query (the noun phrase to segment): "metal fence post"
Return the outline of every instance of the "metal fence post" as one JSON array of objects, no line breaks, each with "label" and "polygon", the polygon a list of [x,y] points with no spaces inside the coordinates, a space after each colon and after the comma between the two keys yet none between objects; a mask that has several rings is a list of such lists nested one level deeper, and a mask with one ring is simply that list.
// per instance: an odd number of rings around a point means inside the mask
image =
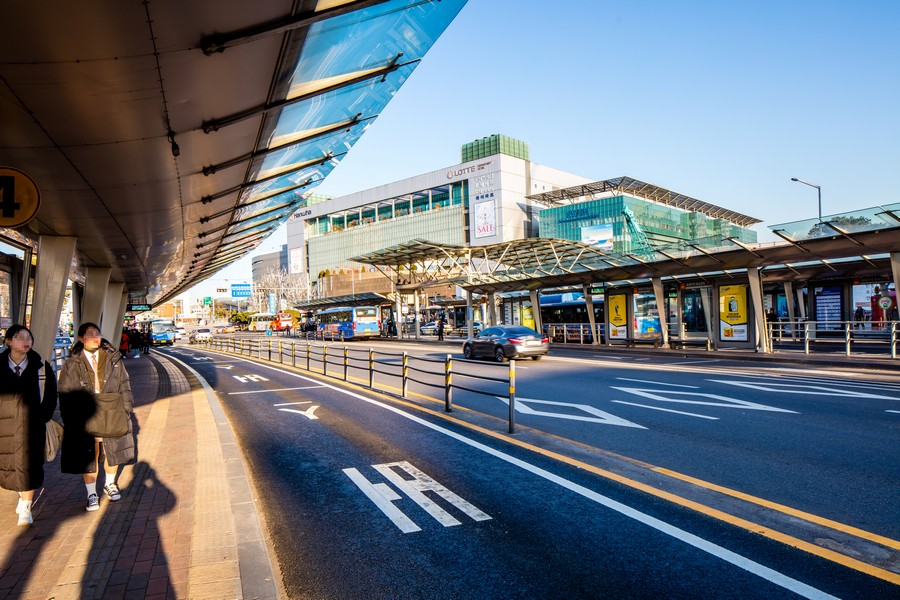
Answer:
[{"label": "metal fence post", "polygon": [[368,350],[368,358],[369,380],[369,387],[374,389],[374,351],[371,347]]},{"label": "metal fence post", "polygon": [[809,354],[810,327],[810,323],[808,321],[804,323],[804,340],[805,354]]},{"label": "metal fence post", "polygon": [[891,359],[896,358],[896,333],[897,333],[896,329],[897,323],[892,321],[891,328],[890,345]]},{"label": "metal fence post", "polygon": [[323,375],[327,375],[327,346],[323,344]]},{"label": "metal fence post", "polygon": [[515,359],[510,359],[509,362],[509,433],[511,434],[515,433]]},{"label": "metal fence post", "polygon": [[291,341],[292,367],[296,368],[296,343]]},{"label": "metal fence post", "polygon": [[310,369],[311,346],[308,342],[306,345],[306,370],[309,371]]},{"label": "metal fence post", "polygon": [[272,349],[272,344],[271,340],[267,340],[267,360],[271,362],[272,360],[272,355],[271,357]]},{"label": "metal fence post", "polygon": [[343,380],[348,382],[349,355],[349,349],[345,346],[343,349]]},{"label": "metal fence post", "polygon": [[408,357],[407,352],[404,351],[402,354],[402,388],[401,398],[406,398],[407,394],[408,384]]},{"label": "metal fence post", "polygon": [[851,352],[851,339],[852,335],[851,330],[851,323],[847,322],[845,325],[845,352],[846,356],[850,356]]},{"label": "metal fence post", "polygon": [[445,360],[445,412],[452,412],[452,358],[450,354],[447,354]]},{"label": "metal fence post", "polygon": [[280,364],[284,364],[284,359],[283,355],[284,351],[283,347],[283,343],[282,341],[278,341],[278,348],[279,360]]}]

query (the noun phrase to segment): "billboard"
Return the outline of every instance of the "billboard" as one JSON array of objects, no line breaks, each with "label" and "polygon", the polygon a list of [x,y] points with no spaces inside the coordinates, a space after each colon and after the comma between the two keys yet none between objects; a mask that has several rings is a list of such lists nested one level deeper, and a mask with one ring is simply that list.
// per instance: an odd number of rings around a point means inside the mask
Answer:
[{"label": "billboard", "polygon": [[719,291],[720,305],[719,309],[720,321],[720,339],[724,341],[748,341],[748,323],[747,286],[741,285],[735,286],[720,286]]},{"label": "billboard", "polygon": [[251,295],[251,284],[231,284],[231,294],[232,298],[249,298]]},{"label": "billboard", "polygon": [[613,225],[609,223],[605,224],[585,226],[581,228],[581,242],[588,245],[595,247],[601,250],[613,250]]},{"label": "billboard", "polygon": [[494,200],[483,202],[475,204],[474,216],[475,222],[475,231],[474,238],[490,237],[496,235],[496,205]]},{"label": "billboard", "polygon": [[609,333],[608,337],[612,339],[625,339],[627,336],[627,296],[623,294],[610,295],[608,299],[609,304],[608,313],[608,318],[609,324],[608,329]]}]

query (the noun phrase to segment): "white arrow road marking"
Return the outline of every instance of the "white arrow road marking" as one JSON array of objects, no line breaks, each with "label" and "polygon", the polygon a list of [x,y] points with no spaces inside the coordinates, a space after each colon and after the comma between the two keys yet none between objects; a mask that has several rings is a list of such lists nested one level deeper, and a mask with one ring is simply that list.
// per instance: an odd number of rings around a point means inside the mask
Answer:
[{"label": "white arrow road marking", "polygon": [[[525,414],[581,421],[643,429],[647,428],[588,405],[516,397],[516,411]],[[591,417],[551,412],[539,411],[532,408],[527,404],[540,404],[571,407],[594,416]],[[502,397],[496,397],[508,405],[510,399]]]},{"label": "white arrow road marking", "polygon": [[305,416],[311,420],[318,420],[318,417],[313,414],[318,407],[318,405],[314,405],[305,411],[301,411],[293,409],[284,408],[280,408],[279,411],[296,413]]},{"label": "white arrow road marking", "polygon": [[642,383],[647,383],[657,385],[664,385],[668,386],[695,389],[699,389],[699,386],[685,385],[681,384],[677,384],[647,380],[634,379],[621,377],[617,377],[616,380],[627,381]]},{"label": "white arrow road marking", "polygon": [[234,375],[233,377],[239,381],[243,383],[247,383],[249,381],[259,382],[262,381],[268,381],[268,379],[260,375],[252,375],[240,376]]},{"label": "white arrow road marking", "polygon": [[[789,413],[796,414],[796,411],[787,410],[768,406],[748,401],[731,398],[714,394],[691,392],[686,392],[674,390],[655,390],[621,387],[613,387],[613,389],[641,396],[658,401],[730,408]],[[699,398],[710,398],[718,401],[706,401]],[[690,399],[686,397],[694,397],[698,399]]]},{"label": "white arrow road marking", "polygon": [[846,397],[871,398],[894,400],[898,400],[898,398],[889,397],[882,394],[875,394],[855,391],[847,389],[826,387],[819,385],[772,382],[761,383],[743,381],[721,380],[708,380],[712,382],[737,386],[764,391],[788,393],[792,394],[815,395]]},{"label": "white arrow road marking", "polygon": [[215,368],[220,369],[231,370],[233,367],[233,365],[221,366],[223,365],[215,365]]},{"label": "white arrow road marking", "polygon": [[719,417],[714,417],[692,413],[659,407],[635,403],[617,400],[610,401],[616,403],[633,406],[655,410],[659,411],[672,413],[712,420],[719,420]]}]

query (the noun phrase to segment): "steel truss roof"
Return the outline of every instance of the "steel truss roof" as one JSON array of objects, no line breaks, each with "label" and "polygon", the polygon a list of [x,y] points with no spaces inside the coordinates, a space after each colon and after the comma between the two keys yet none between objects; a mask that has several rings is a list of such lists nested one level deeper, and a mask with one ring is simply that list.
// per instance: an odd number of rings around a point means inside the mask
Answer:
[{"label": "steel truss roof", "polygon": [[626,194],[651,201],[656,203],[681,209],[687,211],[698,212],[717,219],[721,219],[743,227],[760,223],[760,220],[679,193],[628,177],[620,177],[532,195],[526,197],[549,206],[556,206],[588,200],[605,195]]}]

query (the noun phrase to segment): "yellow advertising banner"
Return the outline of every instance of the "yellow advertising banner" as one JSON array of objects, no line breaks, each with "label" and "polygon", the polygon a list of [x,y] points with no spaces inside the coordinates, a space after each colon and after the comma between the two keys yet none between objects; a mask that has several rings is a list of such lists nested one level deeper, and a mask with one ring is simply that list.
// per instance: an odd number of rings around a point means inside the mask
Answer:
[{"label": "yellow advertising banner", "polygon": [[719,298],[720,338],[724,341],[748,341],[748,326],[749,314],[747,302],[747,287],[743,285],[736,286],[720,286],[719,291]]},{"label": "yellow advertising banner", "polygon": [[532,307],[529,306],[522,309],[522,325],[531,329],[535,329],[534,315]]},{"label": "yellow advertising banner", "polygon": [[609,324],[609,333],[608,337],[614,339],[621,339],[627,337],[627,296],[622,294],[608,296],[608,300],[609,304],[607,312]]}]

